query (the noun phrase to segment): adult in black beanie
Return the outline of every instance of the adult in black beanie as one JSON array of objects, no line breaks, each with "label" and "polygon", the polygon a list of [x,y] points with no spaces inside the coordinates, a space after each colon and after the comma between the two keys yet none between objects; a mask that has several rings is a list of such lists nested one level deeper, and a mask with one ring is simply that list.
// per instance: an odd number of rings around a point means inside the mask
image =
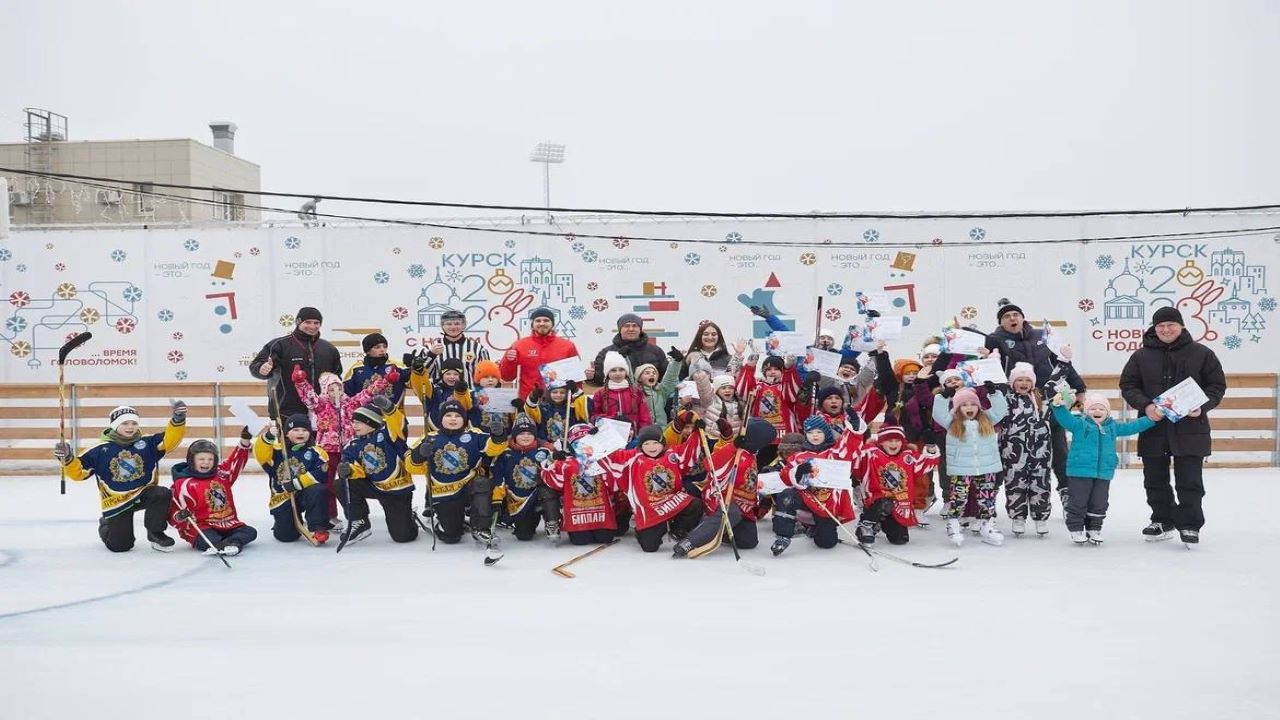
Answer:
[{"label": "adult in black beanie", "polygon": [[291,380],[294,367],[300,367],[307,375],[314,391],[319,392],[318,377],[325,372],[343,375],[339,351],[329,342],[320,338],[320,331],[323,320],[321,312],[315,307],[306,306],[299,309],[295,317],[295,328],[290,334],[273,339],[265,344],[249,365],[250,373],[256,378],[269,381],[267,390],[269,411],[272,417],[308,412]]},{"label": "adult in black beanie", "polygon": [[[1185,544],[1197,544],[1204,519],[1201,501],[1204,494],[1203,461],[1211,452],[1211,431],[1208,413],[1220,403],[1227,388],[1224,371],[1214,352],[1194,339],[1184,326],[1180,312],[1172,307],[1162,307],[1153,313],[1152,324],[1143,335],[1142,346],[1131,355],[1120,375],[1119,384],[1122,398],[1134,409],[1157,421],[1156,425],[1138,435],[1137,449],[1143,464],[1144,487],[1151,512],[1150,523],[1141,533],[1150,541],[1172,538],[1175,529]],[[1193,378],[1209,400],[1176,423],[1165,421],[1153,402],[1157,396],[1187,378]],[[1170,467],[1172,463],[1173,488],[1170,487]]]}]

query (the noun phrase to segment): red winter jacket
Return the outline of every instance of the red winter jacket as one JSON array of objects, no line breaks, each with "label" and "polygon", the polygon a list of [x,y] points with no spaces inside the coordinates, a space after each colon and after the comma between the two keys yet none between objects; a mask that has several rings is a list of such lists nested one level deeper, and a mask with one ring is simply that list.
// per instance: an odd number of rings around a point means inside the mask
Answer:
[{"label": "red winter jacket", "polygon": [[620,389],[602,388],[593,395],[590,404],[592,419],[600,417],[613,418],[622,418],[632,423],[633,435],[640,429],[653,423],[653,419],[643,391],[634,385]]},{"label": "red winter jacket", "polygon": [[238,518],[231,489],[249,458],[249,447],[241,443],[210,475],[203,477],[196,476],[186,462],[179,463],[172,468],[173,480],[172,497],[169,512],[169,522],[183,539],[194,546],[198,536],[190,521],[180,521],[174,516],[184,507],[192,512],[195,521],[202,530],[214,529],[223,535],[245,525]]},{"label": "red winter jacket", "polygon": [[519,374],[518,397],[523,400],[534,388],[542,385],[541,377],[539,369],[541,365],[579,355],[578,351],[573,341],[557,336],[554,331],[544,336],[533,334],[522,338],[509,348],[499,363],[499,370],[503,381],[514,381]]}]

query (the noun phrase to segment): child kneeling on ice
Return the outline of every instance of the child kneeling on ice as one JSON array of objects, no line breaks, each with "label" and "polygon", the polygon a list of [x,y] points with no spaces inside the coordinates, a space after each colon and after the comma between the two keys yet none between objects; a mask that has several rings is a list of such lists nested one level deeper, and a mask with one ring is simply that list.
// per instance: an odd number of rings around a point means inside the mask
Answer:
[{"label": "child kneeling on ice", "polygon": [[1054,395],[1052,412],[1056,421],[1072,435],[1071,443],[1067,458],[1067,474],[1069,486],[1069,500],[1065,511],[1067,527],[1072,541],[1078,544],[1089,542],[1102,544],[1102,529],[1109,503],[1109,489],[1118,461],[1115,445],[1117,438],[1140,433],[1154,426],[1155,422],[1145,416],[1126,422],[1119,422],[1110,417],[1110,404],[1104,395],[1094,392],[1084,394],[1082,404],[1085,416],[1072,415],[1065,407],[1061,395]]},{"label": "child kneeling on ice", "polygon": [[232,488],[248,459],[251,435],[247,427],[241,430],[240,443],[219,466],[217,445],[208,440],[197,440],[188,447],[186,462],[177,463],[171,470],[173,481],[169,520],[181,537],[197,549],[208,554],[224,553],[233,556],[257,537],[257,530],[239,520],[235,506]]},{"label": "child kneeling on ice", "polygon": [[882,425],[876,434],[874,444],[864,448],[855,460],[855,470],[861,472],[864,497],[863,516],[856,529],[857,540],[864,544],[873,544],[878,531],[883,530],[890,543],[896,545],[909,542],[909,528],[918,524],[913,505],[913,489],[919,486],[920,478],[927,478],[939,462],[939,451],[936,446],[926,445],[922,453],[906,446],[906,437],[902,428],[895,425]]},{"label": "child kneeling on ice", "polygon": [[[332,493],[328,478],[331,459],[325,450],[315,444],[309,416],[303,412],[287,417],[282,439],[277,440],[278,430],[272,422],[265,427],[253,441],[254,456],[268,477],[270,495],[268,501],[269,511],[273,518],[272,534],[278,542],[294,542],[302,537],[303,522],[317,545],[327,542],[330,535],[330,515],[327,502]],[[337,456],[331,461],[336,465]]]},{"label": "child kneeling on ice", "polygon": [[655,552],[660,549],[665,535],[669,533],[677,540],[683,539],[698,523],[702,514],[701,503],[682,489],[682,475],[697,461],[698,453],[690,443],[698,443],[700,435],[694,433],[687,442],[666,451],[662,429],[655,425],[649,425],[639,430],[636,448],[617,450],[600,459],[599,463],[615,489],[626,494],[634,515],[637,540],[644,552]]},{"label": "child kneeling on ice", "polygon": [[551,448],[539,442],[536,425],[530,417],[522,413],[518,415],[511,428],[511,433],[507,442],[489,462],[489,473],[495,488],[504,488],[498,493],[503,500],[498,521],[513,526],[513,535],[520,541],[532,540],[540,523],[544,523],[546,535],[555,543],[560,540],[560,505],[557,493],[541,482],[543,464],[552,458]]},{"label": "child kneeling on ice", "polygon": [[781,468],[781,479],[790,487],[774,496],[775,506],[773,528],[776,538],[770,550],[776,557],[787,549],[795,532],[797,512],[806,508],[812,515],[814,524],[813,537],[816,545],[826,550],[835,547],[839,540],[837,523],[851,522],[856,517],[852,489],[815,488],[810,485],[811,461],[817,459],[841,460],[852,461],[861,448],[862,436],[847,424],[838,437],[830,424],[820,415],[812,415],[804,421],[804,440],[798,451],[791,454]]},{"label": "child kneeling on ice", "polygon": [[559,494],[556,517],[563,515],[562,528],[568,535],[570,543],[574,545],[603,544],[610,542],[621,535],[609,481],[603,473],[591,475],[587,472],[589,463],[586,458],[578,456],[578,442],[591,434],[592,426],[585,424],[577,424],[570,427],[567,436],[569,450],[554,450],[551,459],[542,464],[542,481],[547,487]]},{"label": "child kneeling on ice", "polygon": [[383,411],[372,403],[357,410],[353,417],[355,438],[343,451],[337,473],[338,481],[337,493],[343,504],[348,521],[343,537],[346,542],[356,542],[371,535],[368,499],[375,499],[382,507],[389,535],[397,543],[411,542],[418,537],[418,526],[413,518],[412,501],[414,486],[412,476],[403,461],[408,451],[400,428],[386,425]]},{"label": "child kneeling on ice", "polygon": [[1008,408],[1005,396],[991,387],[987,388],[992,408],[983,412],[977,393],[973,389],[966,387],[955,391],[949,402],[947,390],[935,397],[932,414],[935,421],[946,429],[945,453],[947,471],[951,476],[945,514],[947,534],[957,547],[963,544],[964,534],[959,520],[971,493],[977,494],[978,518],[983,521],[980,532],[983,542],[999,546],[1003,541],[1003,536],[996,527],[994,518],[999,475],[1003,470],[995,425],[1006,416]]},{"label": "child kneeling on ice", "polygon": [[[727,530],[737,549],[752,549],[758,544],[757,513],[759,507],[757,461],[758,453],[777,439],[777,433],[772,424],[760,418],[749,418],[743,432],[730,443],[722,443],[704,462],[708,467],[707,478],[702,489],[702,501],[705,511],[700,523],[674,547],[673,556],[679,558],[700,554],[694,550],[717,545]],[[702,444],[703,420],[697,420],[691,441]]]}]

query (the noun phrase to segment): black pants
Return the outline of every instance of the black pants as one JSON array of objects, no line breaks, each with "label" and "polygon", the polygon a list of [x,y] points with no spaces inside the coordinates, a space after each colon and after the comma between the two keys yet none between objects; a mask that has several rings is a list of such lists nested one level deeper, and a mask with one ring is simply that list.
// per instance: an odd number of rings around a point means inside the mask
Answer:
[{"label": "black pants", "polygon": [[581,546],[585,545],[610,543],[618,534],[617,530],[599,529],[597,530],[568,532],[569,541],[573,545]]},{"label": "black pants", "polygon": [[273,521],[272,533],[276,540],[283,542],[293,542],[299,540],[301,536],[298,530],[294,504],[298,505],[298,511],[306,520],[306,527],[312,532],[329,529],[329,515],[327,503],[329,490],[327,486],[323,483],[310,486],[294,493],[294,503],[284,503],[271,510]]},{"label": "black pants", "polygon": [[103,517],[100,521],[99,532],[100,538],[108,549],[113,552],[125,552],[131,550],[135,544],[134,515],[139,510],[144,511],[143,525],[147,533],[163,533],[167,526],[167,518],[171,496],[171,489],[159,486],[146,487],[132,502],[127,509],[109,519]]},{"label": "black pants", "polygon": [[[1181,530],[1198,530],[1205,524],[1202,508],[1202,499],[1205,493],[1202,474],[1203,456],[1162,456],[1143,457],[1144,487],[1148,504],[1152,510],[1151,521]],[[1170,462],[1171,458],[1174,482],[1174,488],[1170,488]],[[1173,501],[1175,488],[1178,502]]]},{"label": "black pants", "polygon": [[861,522],[872,530],[872,535],[882,530],[889,542],[894,545],[901,545],[909,542],[909,529],[900,523],[892,513],[893,501],[888,498],[881,498],[865,509]]},{"label": "black pants", "polygon": [[1069,482],[1066,472],[1067,457],[1069,449],[1065,429],[1055,421],[1051,413],[1049,417],[1051,433],[1052,459],[1052,472],[1055,479],[1055,489],[1061,496],[1064,492],[1069,493]]},{"label": "black pants", "polygon": [[[796,527],[796,511],[805,507],[797,489],[790,488],[774,495],[775,508],[772,523],[772,528],[776,536],[790,538],[794,536]],[[828,549],[833,548],[838,544],[839,530],[835,521],[824,515],[814,515],[815,524],[812,535],[816,545],[821,548]]]},{"label": "black pants", "polygon": [[636,531],[636,538],[644,552],[655,552],[660,549],[665,535],[669,531],[675,537],[684,537],[697,526],[703,516],[703,507],[700,500],[696,499],[687,507],[678,513],[667,522],[657,524],[649,528]]},{"label": "black pants", "polygon": [[433,498],[432,502],[437,539],[447,544],[455,544],[460,541],[465,531],[466,516],[470,509],[470,520],[472,528],[489,529],[493,516],[493,506],[491,502],[491,479],[481,476],[476,476],[459,492],[443,500]]},{"label": "black pants", "polygon": [[[752,549],[758,545],[758,530],[754,521],[744,518],[739,508],[732,501],[728,507],[729,520],[734,544],[740,549]],[[700,547],[712,541],[723,526],[722,514],[718,512],[712,515],[703,515],[699,523],[688,535],[688,539],[693,543],[693,547]]]},{"label": "black pants", "polygon": [[1109,492],[1111,481],[1096,478],[1072,477],[1070,481],[1070,497],[1064,513],[1067,529],[1072,532],[1086,530],[1101,530],[1109,505]]},{"label": "black pants", "polygon": [[[243,547],[257,538],[257,530],[247,524],[224,534],[212,529],[203,530],[204,536],[219,549],[225,548],[228,544],[232,544]],[[195,539],[195,549],[202,551],[207,550],[208,546],[198,533]]]},{"label": "black pants", "polygon": [[419,528],[412,515],[412,492],[387,493],[380,490],[370,481],[365,479],[356,479],[348,481],[339,479],[336,492],[340,500],[344,502],[343,510],[349,522],[357,520],[369,521],[369,507],[368,500],[373,499],[378,501],[383,510],[389,534],[393,541],[401,543],[413,541],[418,537]]},{"label": "black pants", "polygon": [[537,501],[538,507],[525,507],[522,514],[515,518],[513,531],[517,540],[526,541],[532,540],[535,535],[540,521],[544,519],[548,522],[559,523],[561,515],[561,499],[559,493],[544,485],[539,485],[536,491],[536,497],[530,500],[530,505]]}]

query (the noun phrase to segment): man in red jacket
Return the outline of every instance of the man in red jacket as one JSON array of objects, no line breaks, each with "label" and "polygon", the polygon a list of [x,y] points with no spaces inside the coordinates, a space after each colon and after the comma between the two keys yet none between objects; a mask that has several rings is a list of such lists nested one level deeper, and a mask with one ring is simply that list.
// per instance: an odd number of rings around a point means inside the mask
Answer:
[{"label": "man in red jacket", "polygon": [[548,363],[580,355],[573,341],[556,336],[554,329],[554,312],[545,306],[534,309],[530,314],[531,334],[519,340],[507,350],[499,365],[502,381],[514,381],[519,374],[518,396],[523,400],[534,388],[542,385],[539,367]]}]

